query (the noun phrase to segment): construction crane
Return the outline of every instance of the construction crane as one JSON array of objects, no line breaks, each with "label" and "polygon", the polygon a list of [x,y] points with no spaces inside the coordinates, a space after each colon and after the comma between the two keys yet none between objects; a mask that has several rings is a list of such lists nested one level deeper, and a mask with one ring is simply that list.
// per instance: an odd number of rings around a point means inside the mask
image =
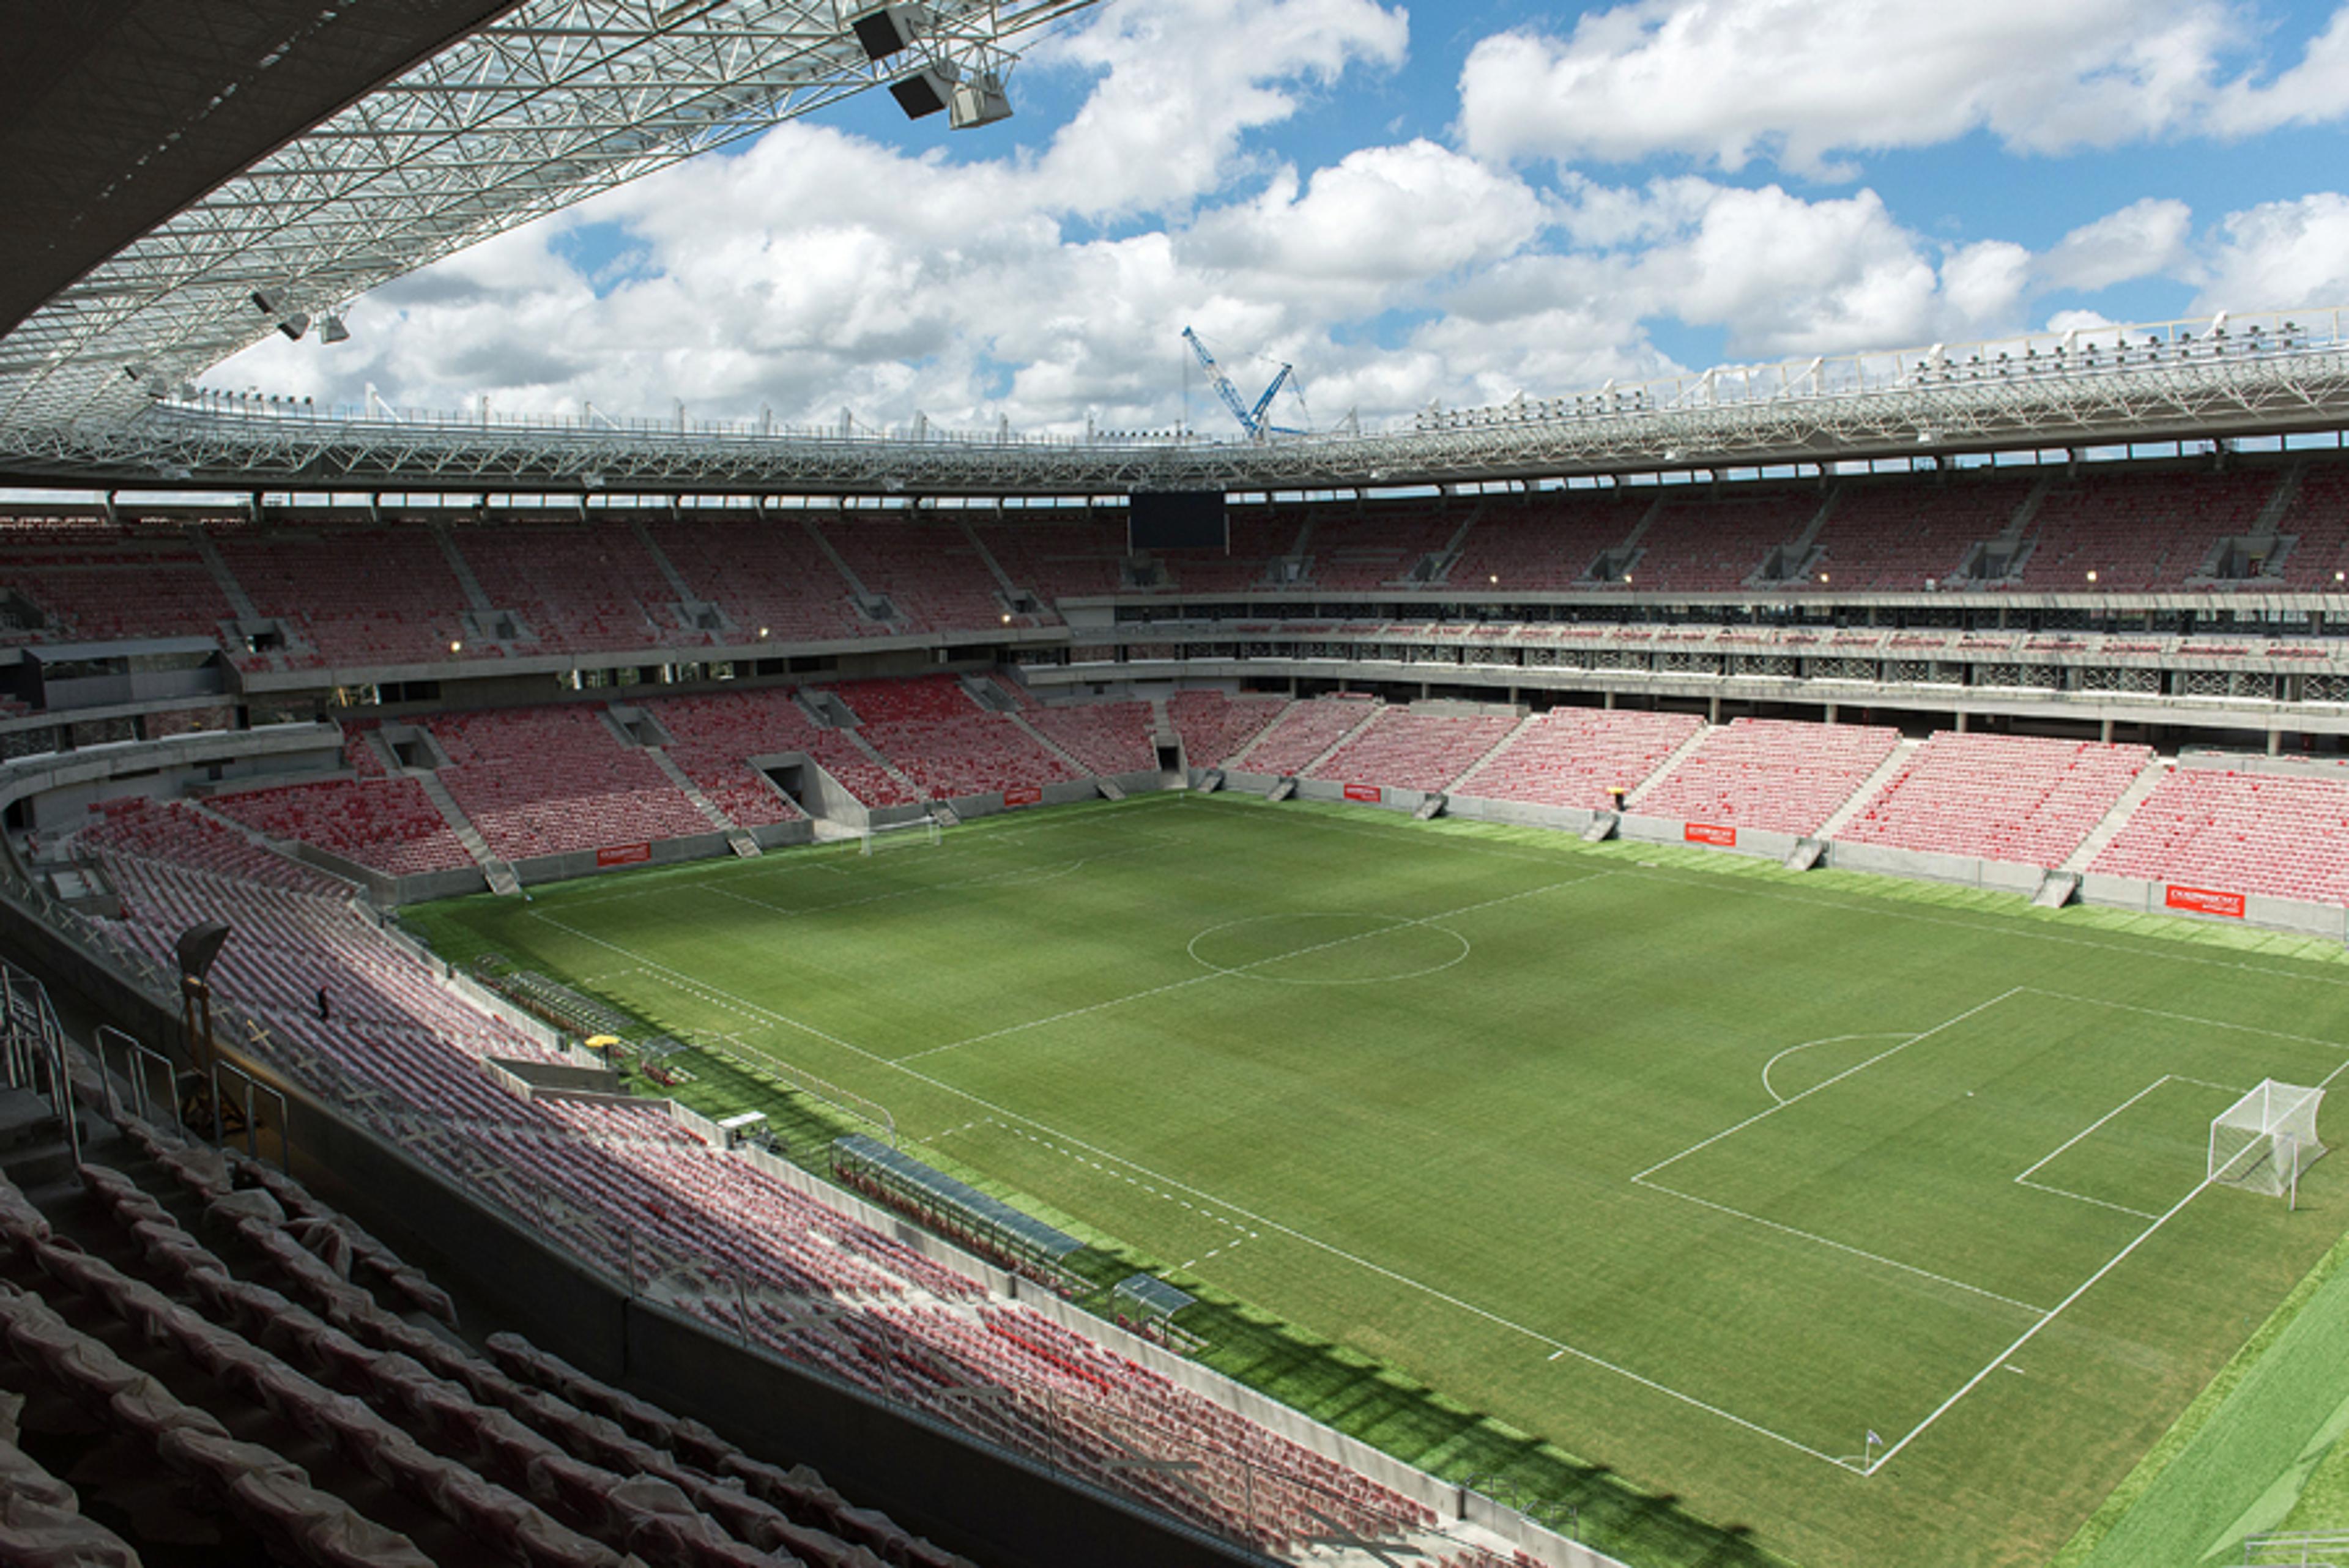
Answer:
[{"label": "construction crane", "polygon": [[1274,435],[1294,435],[1305,432],[1266,423],[1265,416],[1278,392],[1293,377],[1293,366],[1280,363],[1277,375],[1250,408],[1233,382],[1193,329],[1186,325],[1182,333],[1218,395],[1251,440],[1261,441]]}]

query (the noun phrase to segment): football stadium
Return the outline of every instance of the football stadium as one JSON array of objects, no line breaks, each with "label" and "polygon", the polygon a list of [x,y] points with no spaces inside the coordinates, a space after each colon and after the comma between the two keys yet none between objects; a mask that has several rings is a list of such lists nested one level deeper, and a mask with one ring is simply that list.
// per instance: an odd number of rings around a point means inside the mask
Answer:
[{"label": "football stadium", "polygon": [[1324,1565],[1335,1568],[2205,1568],[2348,1563],[2349,1171],[2329,1095],[2349,1059],[2349,315],[2326,300],[1723,364],[1301,427],[1184,330],[1208,420],[1084,430],[469,407],[442,414],[232,386],[254,346],[348,342],[370,293],[631,183],[867,104],[916,125],[979,131],[1014,114],[1019,67],[1121,1],[130,0],[5,23],[28,109],[0,127],[0,1563],[189,1565]]}]

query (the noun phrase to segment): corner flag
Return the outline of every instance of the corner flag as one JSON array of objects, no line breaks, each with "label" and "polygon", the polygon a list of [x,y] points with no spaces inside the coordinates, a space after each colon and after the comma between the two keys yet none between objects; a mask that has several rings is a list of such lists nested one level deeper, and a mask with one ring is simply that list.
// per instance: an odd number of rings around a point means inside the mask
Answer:
[{"label": "corner flag", "polygon": [[1867,1433],[1867,1439],[1870,1444],[1882,1445],[1885,1440],[1871,1428]]}]

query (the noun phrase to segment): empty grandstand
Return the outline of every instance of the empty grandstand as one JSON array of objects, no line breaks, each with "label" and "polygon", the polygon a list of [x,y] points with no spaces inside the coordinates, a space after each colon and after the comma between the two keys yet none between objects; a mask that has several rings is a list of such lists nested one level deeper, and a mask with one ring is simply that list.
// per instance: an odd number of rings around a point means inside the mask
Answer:
[{"label": "empty grandstand", "polygon": [[[1958,1561],[2135,1568],[2118,1516],[2148,1487],[2206,1485],[2230,1549],[2323,1454],[2349,1387],[2322,1333],[2337,1301],[2339,1171],[2315,1163],[2284,1204],[2217,1188],[2211,1119],[2261,1081],[2323,1091],[2349,1049],[2330,1019],[2349,926],[2349,322],[2298,308],[1799,359],[1239,438],[716,420],[341,407],[199,384],[256,337],[304,338],[378,283],[627,180],[874,86],[963,129],[999,122],[1020,39],[1088,5],[445,4],[216,7],[183,34],[150,5],[40,53],[60,95],[6,160],[23,224],[1,254],[0,780],[0,1561],[396,1564],[1435,1564],[1442,1568],[1933,1568]],[[2204,1423],[2274,1447],[2220,1480],[2189,1450]],[[1215,524],[1169,545],[1143,531],[1154,491]]]}]

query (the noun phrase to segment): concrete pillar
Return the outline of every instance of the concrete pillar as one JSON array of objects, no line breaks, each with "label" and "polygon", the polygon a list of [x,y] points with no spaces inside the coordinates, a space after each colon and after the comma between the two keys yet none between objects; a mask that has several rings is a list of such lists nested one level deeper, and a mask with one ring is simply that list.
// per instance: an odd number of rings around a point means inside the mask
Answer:
[{"label": "concrete pillar", "polygon": [[2109,745],[2113,740],[2115,727],[2114,721],[2108,717],[2100,721],[2100,741]]},{"label": "concrete pillar", "polygon": [[1830,703],[1826,706],[1824,722],[1828,725],[1833,725],[1838,722],[1839,705],[1834,703]]},{"label": "concrete pillar", "polygon": [[2267,736],[2267,751],[2269,756],[2273,757],[2281,755],[2283,736],[2281,730],[2271,728]]},{"label": "concrete pillar", "polygon": [[1717,694],[1709,697],[1709,722],[1717,726],[1721,721],[1721,699]]},{"label": "concrete pillar", "polygon": [[1430,699],[1432,687],[1431,683],[1422,682],[1420,687],[1420,701],[1423,702]]},{"label": "concrete pillar", "polygon": [[1962,709],[1957,712],[1955,717],[1955,732],[1959,734],[1968,733],[1970,714]]},{"label": "concrete pillar", "polygon": [[1613,710],[1617,705],[1617,693],[1611,686],[1603,693],[1603,709],[1608,710]]}]

